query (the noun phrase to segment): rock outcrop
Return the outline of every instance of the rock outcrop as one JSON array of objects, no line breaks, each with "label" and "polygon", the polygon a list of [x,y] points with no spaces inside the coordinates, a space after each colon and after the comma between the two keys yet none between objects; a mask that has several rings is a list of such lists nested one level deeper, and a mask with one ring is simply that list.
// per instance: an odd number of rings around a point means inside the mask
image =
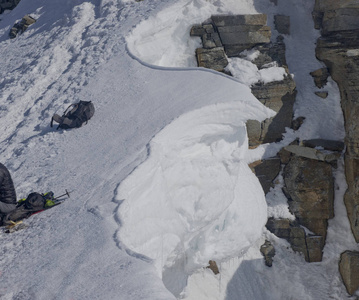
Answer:
[{"label": "rock outcrop", "polygon": [[318,262],[322,260],[323,250],[327,234],[328,220],[334,217],[334,186],[333,171],[344,148],[344,144],[339,141],[333,141],[318,139],[303,141],[299,144],[294,143],[282,149],[279,153],[282,165],[284,165],[283,173],[284,183],[283,191],[288,199],[289,210],[295,217],[294,221],[286,219],[277,219],[269,218],[267,225],[267,229],[279,237],[285,239],[290,243],[293,250],[303,253],[306,261],[311,262]]},{"label": "rock outcrop", "polygon": [[348,187],[345,197],[345,203],[353,234],[357,242],[359,242],[359,141],[359,124],[358,120],[359,110],[359,41],[358,37],[359,33],[359,2],[350,0],[316,0],[313,15],[316,28],[321,30],[322,36],[318,39],[317,44],[316,53],[317,57],[325,63],[332,77],[337,83],[340,89],[341,103],[344,115],[346,136],[345,139],[346,148],[345,159],[345,170]]},{"label": "rock outcrop", "polygon": [[359,287],[359,252],[355,251],[345,251],[340,255],[339,269],[341,276],[347,291],[352,296]]},{"label": "rock outcrop", "polygon": [[[251,119],[247,124],[249,143],[251,147],[257,146],[263,143],[269,143],[281,140],[286,127],[290,128],[292,124],[293,107],[296,96],[296,86],[294,81],[288,70],[285,55],[285,46],[282,35],[278,37],[275,43],[270,42],[271,32],[270,28],[266,25],[268,17],[264,14],[254,14],[252,15],[215,15],[202,24],[193,26],[190,33],[191,36],[197,36],[201,37],[202,43],[202,48],[196,49],[196,55],[199,68],[200,67],[210,68],[222,72],[226,72],[225,69],[228,64],[228,57],[241,57],[243,50],[251,49],[258,52],[258,56],[252,61],[260,69],[264,69],[271,65],[282,67],[286,70],[286,75],[283,80],[266,83],[258,82],[251,87],[253,93],[263,104],[272,109],[277,113],[275,117],[268,119],[261,123]],[[277,15],[276,18],[276,26],[278,31],[289,35],[289,27],[290,21],[288,16]]]}]

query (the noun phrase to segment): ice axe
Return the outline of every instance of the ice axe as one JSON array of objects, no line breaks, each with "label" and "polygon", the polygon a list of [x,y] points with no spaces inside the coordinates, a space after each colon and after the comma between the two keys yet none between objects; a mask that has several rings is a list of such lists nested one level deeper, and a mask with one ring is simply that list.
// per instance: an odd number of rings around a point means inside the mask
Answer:
[{"label": "ice axe", "polygon": [[64,196],[68,196],[70,199],[70,192],[67,191],[67,189],[65,189],[66,193],[61,195],[54,198],[54,200],[58,199]]}]

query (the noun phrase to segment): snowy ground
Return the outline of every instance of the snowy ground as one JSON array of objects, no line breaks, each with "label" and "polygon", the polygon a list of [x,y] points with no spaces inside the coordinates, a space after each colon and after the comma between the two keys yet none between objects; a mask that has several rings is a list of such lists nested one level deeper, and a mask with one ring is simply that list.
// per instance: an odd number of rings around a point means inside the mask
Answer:
[{"label": "snowy ground", "polygon": [[[324,100],[314,95],[315,87],[309,72],[322,66],[313,53],[318,33],[314,30],[310,14],[314,1],[279,0],[278,7],[266,0],[183,0],[169,1],[72,0],[64,1],[22,0],[15,10],[5,12],[0,18],[0,52],[2,58],[0,88],[0,146],[1,160],[11,171],[19,199],[33,191],[63,193],[66,188],[71,192],[71,198],[63,204],[26,220],[30,228],[10,235],[0,234],[0,294],[3,299],[274,299],[345,299],[347,295],[338,275],[337,266],[339,255],[343,250],[355,250],[357,246],[351,235],[342,199],[346,187],[342,167],[337,170],[336,217],[331,221],[322,263],[305,263],[303,257],[291,251],[288,244],[264,230],[267,215],[291,216],[278,186],[267,197],[267,203],[258,181],[246,165],[259,158],[273,156],[281,147],[296,138],[316,138],[343,139],[343,119],[340,108],[338,89],[332,80],[325,86],[330,96]],[[285,37],[289,68],[295,79],[298,91],[295,116],[306,116],[306,121],[298,132],[288,130],[281,144],[266,145],[255,150],[248,150],[245,122],[248,118],[262,120],[274,114],[260,104],[250,92],[247,73],[252,80],[279,80],[282,72],[278,67],[269,76],[254,69],[249,59],[232,63],[237,78],[231,78],[215,72],[196,68],[193,50],[200,44],[198,39],[189,37],[190,27],[207,19],[211,14],[228,13],[268,13],[268,25],[272,25],[274,12],[291,15],[291,35]],[[92,100],[96,107],[95,117],[85,126],[78,130],[59,131],[49,126],[51,115],[62,112],[69,104],[80,100]],[[7,38],[11,26],[28,12],[38,21],[22,35],[13,40]],[[259,248],[266,237],[275,244],[277,252],[272,269],[265,267]],[[205,267],[209,259],[217,260],[221,273],[217,276]]]}]

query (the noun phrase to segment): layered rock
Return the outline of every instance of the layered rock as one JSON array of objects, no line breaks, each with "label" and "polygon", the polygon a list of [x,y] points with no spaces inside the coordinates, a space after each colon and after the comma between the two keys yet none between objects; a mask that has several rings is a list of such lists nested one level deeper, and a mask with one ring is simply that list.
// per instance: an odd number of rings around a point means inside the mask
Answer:
[{"label": "layered rock", "polygon": [[267,16],[264,14],[255,14],[253,15],[225,15],[227,16],[220,15],[212,16],[213,22],[218,32],[226,53],[230,57],[239,55],[243,50],[251,48],[258,44],[270,43],[271,32],[270,28],[266,26],[267,20]]},{"label": "layered rock", "polygon": [[281,238],[285,239],[290,243],[291,247],[294,251],[302,253],[304,257],[307,262],[318,262],[322,260],[324,240],[322,236],[318,236],[314,234],[307,234],[304,228],[296,221],[292,221],[288,219],[279,219],[269,218],[266,226],[268,230],[277,236]]},{"label": "layered rock", "polygon": [[290,243],[293,250],[303,253],[306,261],[311,262],[318,262],[322,260],[323,250],[327,234],[328,220],[334,217],[334,181],[332,168],[336,167],[336,163],[342,152],[344,147],[343,143],[339,141],[331,141],[319,139],[303,141],[299,144],[294,143],[282,149],[279,153],[281,162],[284,166],[283,172],[284,184],[283,191],[288,199],[289,209],[295,217],[295,221],[291,221],[287,219],[276,219],[270,218],[266,226],[273,233],[279,237],[285,239]]},{"label": "layered rock", "polygon": [[338,84],[341,96],[341,103],[344,115],[346,136],[345,141],[347,149],[345,155],[345,170],[348,187],[345,197],[345,203],[353,234],[357,242],[359,242],[359,141],[359,124],[358,120],[359,110],[359,41],[358,37],[359,33],[359,1],[345,0],[316,0],[315,7],[313,14],[316,28],[321,29],[322,37],[317,41],[316,56],[325,63],[329,70],[331,76]]}]

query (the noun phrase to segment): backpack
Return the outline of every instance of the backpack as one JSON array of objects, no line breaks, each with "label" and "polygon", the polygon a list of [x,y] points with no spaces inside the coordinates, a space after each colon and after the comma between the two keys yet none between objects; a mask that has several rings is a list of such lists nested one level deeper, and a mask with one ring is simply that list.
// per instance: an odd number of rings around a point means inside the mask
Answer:
[{"label": "backpack", "polygon": [[86,122],[94,115],[95,109],[93,103],[90,101],[81,101],[70,105],[65,111],[61,117],[57,114],[54,114],[51,121],[51,128],[53,125],[53,121],[59,123],[57,129],[62,128],[60,129],[78,128],[82,126]]},{"label": "backpack", "polygon": [[16,209],[5,215],[2,220],[3,225],[9,225],[13,222],[16,222],[26,218],[37,212],[41,211],[54,205],[55,204],[54,200],[54,196],[53,192],[49,192],[44,194],[36,193],[38,192],[33,192],[28,195],[26,199],[22,199],[18,201]]}]

